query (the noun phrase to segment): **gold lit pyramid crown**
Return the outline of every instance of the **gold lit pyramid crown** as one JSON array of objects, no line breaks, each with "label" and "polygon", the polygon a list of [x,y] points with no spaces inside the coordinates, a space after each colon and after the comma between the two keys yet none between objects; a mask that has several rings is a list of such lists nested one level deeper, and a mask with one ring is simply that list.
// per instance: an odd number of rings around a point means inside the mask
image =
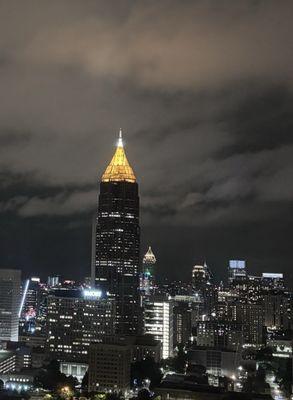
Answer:
[{"label": "gold lit pyramid crown", "polygon": [[136,178],[132,169],[127,159],[124,149],[122,137],[122,130],[119,131],[119,136],[115,153],[110,163],[107,167],[102,177],[102,182],[113,182],[124,181],[134,183],[136,182]]},{"label": "gold lit pyramid crown", "polygon": [[150,246],[149,246],[147,251],[143,258],[143,263],[147,263],[154,264],[156,263],[156,258]]}]

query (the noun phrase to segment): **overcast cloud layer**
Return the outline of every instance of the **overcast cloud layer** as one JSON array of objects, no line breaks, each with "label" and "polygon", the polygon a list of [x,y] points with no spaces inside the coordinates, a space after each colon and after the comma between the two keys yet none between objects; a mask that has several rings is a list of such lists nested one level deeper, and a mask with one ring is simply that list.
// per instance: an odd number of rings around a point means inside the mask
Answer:
[{"label": "overcast cloud layer", "polygon": [[293,184],[293,105],[293,28],[292,21],[293,5],[291,1],[119,1],[72,1],[0,1],[0,186],[1,190],[0,205],[0,260],[3,265],[23,268],[27,272],[46,274],[62,271],[67,275],[74,265],[78,276],[88,273],[90,254],[90,224],[96,201],[97,182],[112,154],[118,129],[123,127],[128,157],[138,177],[141,198],[143,249],[150,241],[160,260],[160,276],[178,276],[177,270],[182,267],[186,278],[193,263],[205,257],[218,277],[224,278],[227,258],[242,257],[249,259],[253,273],[263,269],[290,272],[292,257],[291,243]]}]

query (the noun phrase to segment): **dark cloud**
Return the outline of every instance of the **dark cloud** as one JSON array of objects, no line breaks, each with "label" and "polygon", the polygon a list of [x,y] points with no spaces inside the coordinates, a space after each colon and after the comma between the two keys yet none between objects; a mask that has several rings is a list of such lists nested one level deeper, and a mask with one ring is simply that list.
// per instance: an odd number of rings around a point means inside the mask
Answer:
[{"label": "dark cloud", "polygon": [[0,137],[0,147],[2,151],[7,151],[7,147],[11,147],[15,148],[18,146],[22,146],[27,143],[28,143],[30,139],[30,135],[23,132],[15,132],[9,131],[9,128],[5,133],[5,128],[3,128],[3,132]]},{"label": "dark cloud", "polygon": [[85,192],[86,191],[70,193],[70,195],[63,193],[61,193],[53,197],[45,198],[34,197],[25,202],[18,210],[19,215],[25,217],[29,216],[46,215],[48,216],[53,215],[59,215],[63,216],[68,215],[72,215],[80,213],[86,213],[90,210],[93,210],[93,206],[96,195],[96,190]]},{"label": "dark cloud", "polygon": [[91,216],[96,206],[96,188],[100,176],[112,154],[117,130],[124,127],[128,155],[138,178],[141,196],[143,246],[150,241],[160,257],[161,276],[170,268],[172,276],[176,276],[176,270],[181,263],[187,275],[191,265],[197,257],[210,259],[220,277],[229,256],[251,258],[254,269],[264,267],[289,271],[293,254],[289,250],[289,233],[292,226],[293,172],[292,45],[293,29],[291,21],[293,6],[291,1],[222,1],[218,3],[208,1],[124,2],[76,0],[52,2],[2,2],[0,20],[0,176],[1,200],[0,260],[3,265],[12,263],[28,272],[70,271],[73,264],[80,275],[89,267],[90,249]]}]

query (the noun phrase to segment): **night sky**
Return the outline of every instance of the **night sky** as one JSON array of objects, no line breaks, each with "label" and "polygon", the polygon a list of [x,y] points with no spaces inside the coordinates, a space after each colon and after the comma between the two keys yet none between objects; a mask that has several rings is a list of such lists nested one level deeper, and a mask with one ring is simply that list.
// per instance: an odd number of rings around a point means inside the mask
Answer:
[{"label": "night sky", "polygon": [[96,203],[99,179],[112,156],[119,128],[123,128],[126,152],[140,184],[142,253],[151,245],[158,260],[158,274],[160,278],[190,279],[191,267],[205,259],[218,280],[225,278],[228,260],[232,258],[246,259],[250,273],[271,272],[285,272],[288,281],[292,286],[293,169],[293,1],[205,0],[149,1],[15,1],[0,1],[0,262],[0,267],[21,268],[24,276],[60,274],[67,278],[80,278],[90,274],[91,222]]}]

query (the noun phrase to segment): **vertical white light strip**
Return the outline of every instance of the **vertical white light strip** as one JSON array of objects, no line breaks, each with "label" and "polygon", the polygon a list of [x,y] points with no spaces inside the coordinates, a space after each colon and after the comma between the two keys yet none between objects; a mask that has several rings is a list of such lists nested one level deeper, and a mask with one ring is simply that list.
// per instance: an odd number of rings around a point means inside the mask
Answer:
[{"label": "vertical white light strip", "polygon": [[18,316],[20,318],[22,310],[25,300],[29,285],[30,280],[28,278],[27,281],[26,281],[24,290],[23,295],[22,297],[20,306]]}]

